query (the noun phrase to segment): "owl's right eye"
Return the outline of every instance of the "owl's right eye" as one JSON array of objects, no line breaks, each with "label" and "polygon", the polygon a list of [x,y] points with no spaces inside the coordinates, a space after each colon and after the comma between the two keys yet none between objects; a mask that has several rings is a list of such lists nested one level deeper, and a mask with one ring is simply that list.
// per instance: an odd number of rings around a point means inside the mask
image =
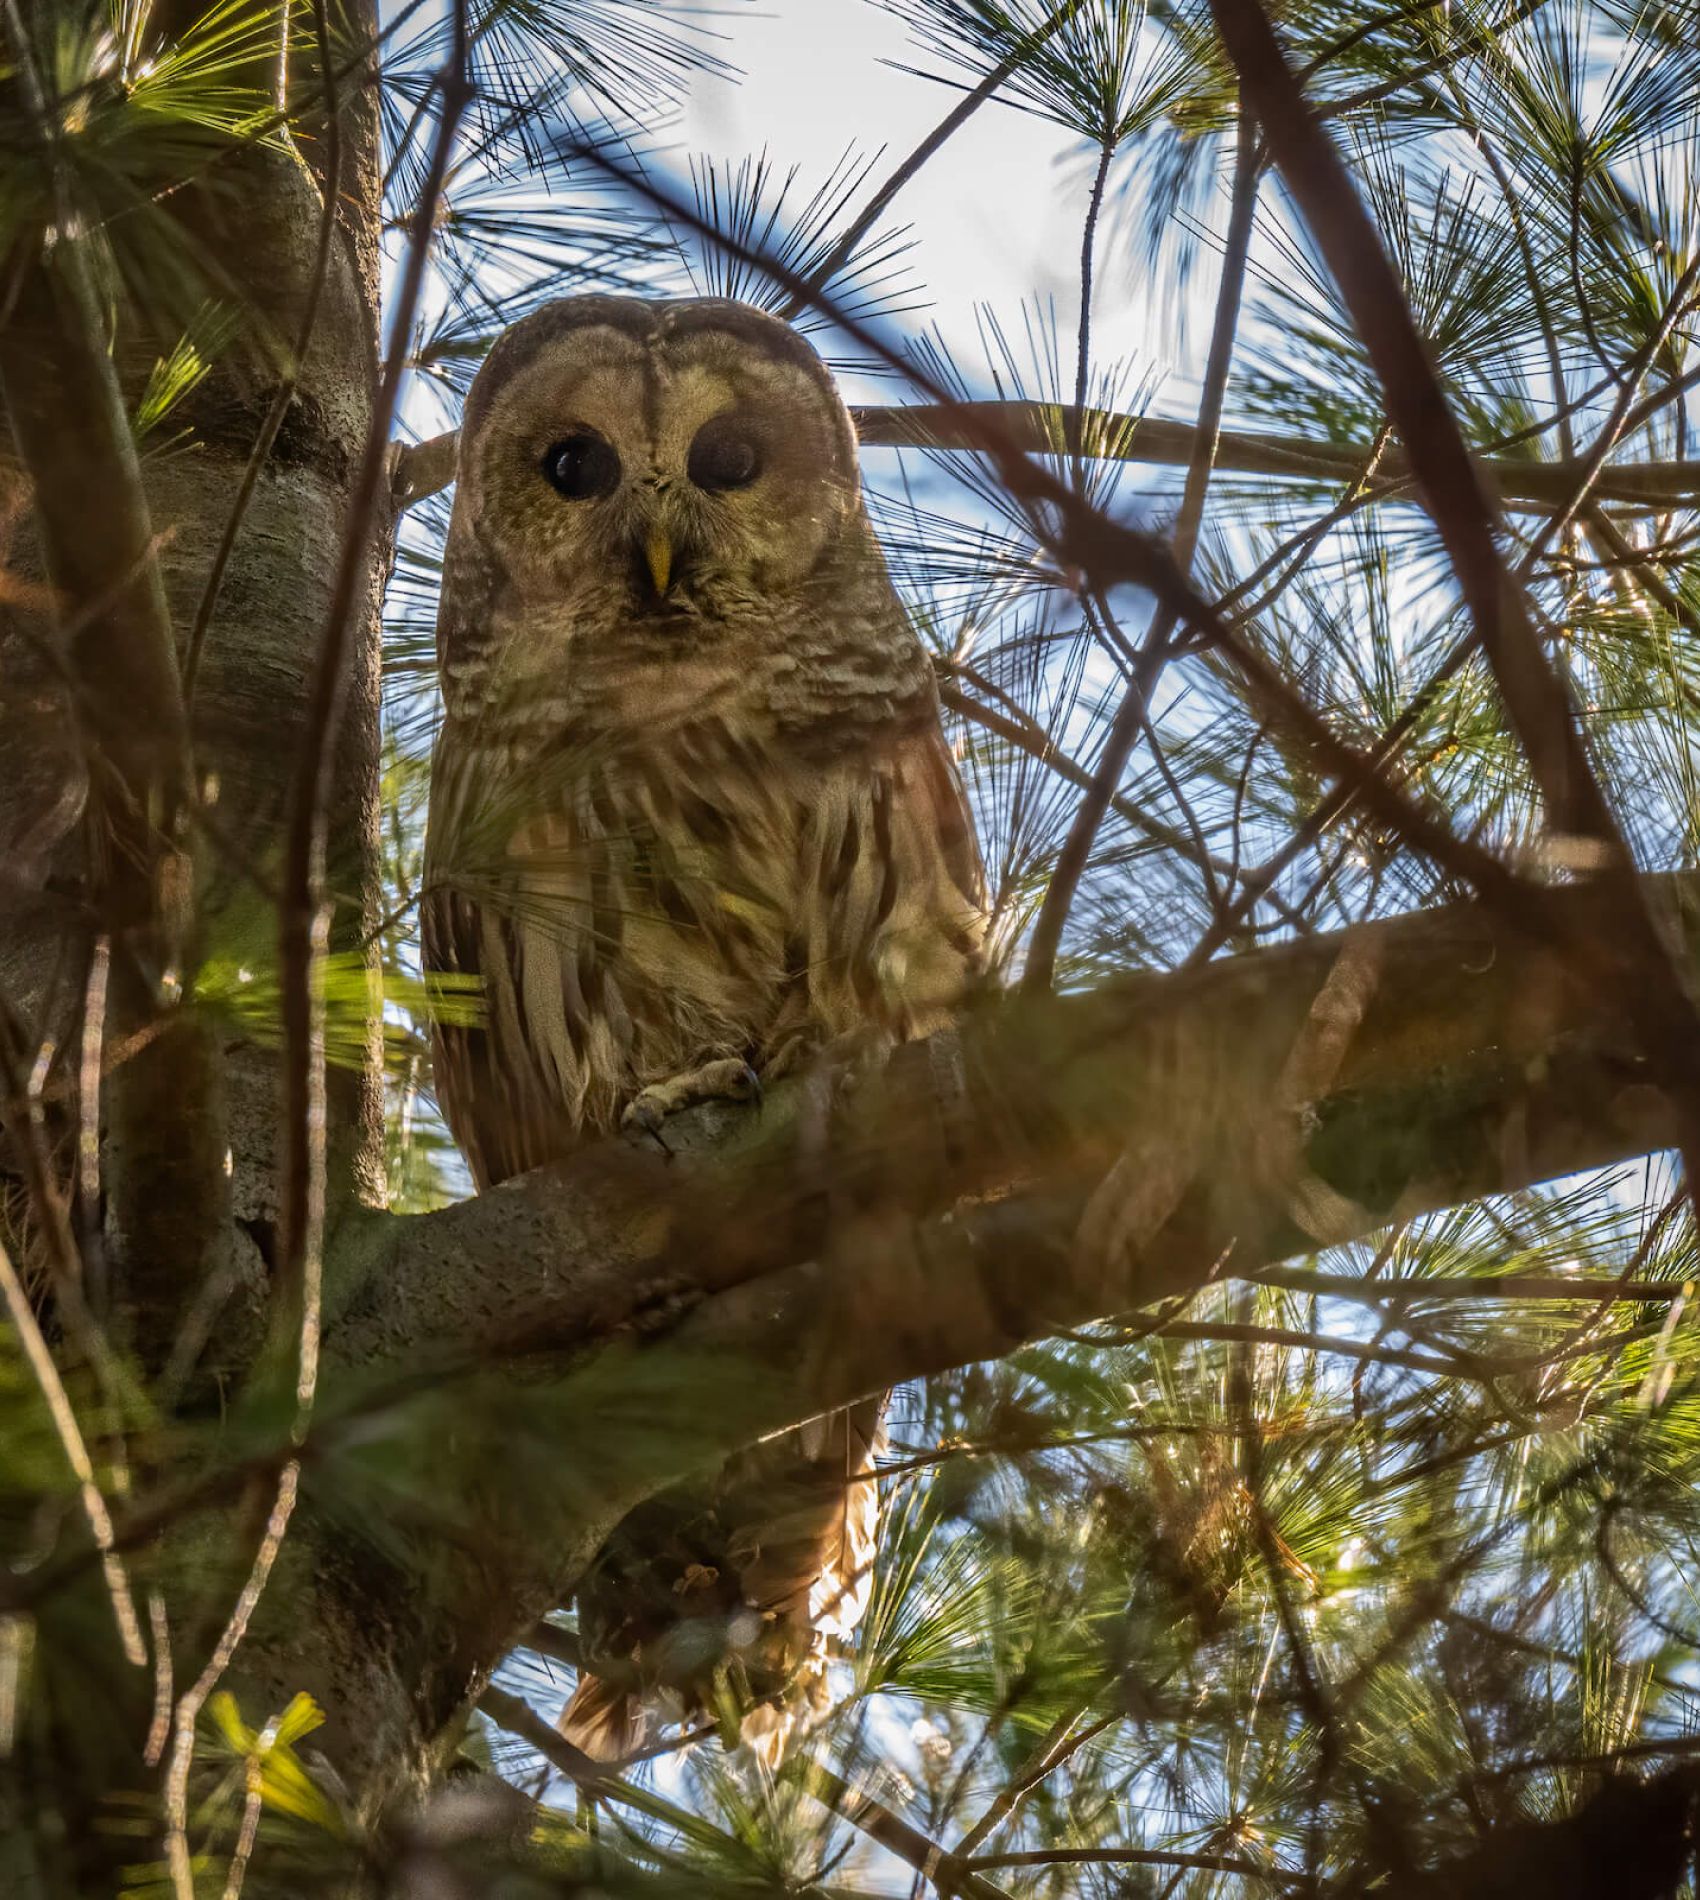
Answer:
[{"label": "owl's right eye", "polygon": [[566,498],[576,500],[599,498],[612,492],[620,477],[620,462],[616,451],[604,437],[592,430],[579,429],[550,446],[543,456],[543,472],[553,487]]}]

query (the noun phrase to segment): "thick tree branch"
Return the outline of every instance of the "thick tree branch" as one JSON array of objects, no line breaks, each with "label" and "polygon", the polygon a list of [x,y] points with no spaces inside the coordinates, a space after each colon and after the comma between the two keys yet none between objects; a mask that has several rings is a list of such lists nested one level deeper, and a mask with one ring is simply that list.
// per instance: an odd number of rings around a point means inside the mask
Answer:
[{"label": "thick tree branch", "polygon": [[[726,1350],[738,1339],[754,1361],[782,1366],[772,1425],[906,1377],[1008,1350],[1020,1340],[1199,1286],[1219,1270],[1241,1275],[1424,1211],[1642,1153],[1668,1140],[1668,1116],[1620,1014],[1580,982],[1558,948],[1529,942],[1483,908],[1461,907],[1365,925],[1351,937],[1372,947],[1380,971],[1362,1023],[1323,1094],[1306,1105],[1298,1172],[1265,1163],[1276,1083],[1342,948],[1342,937],[1314,938],[1178,975],[1142,977],[1058,1001],[1005,1001],[970,1018],[958,1032],[901,1050],[882,1081],[866,1085],[824,1157],[793,1085],[773,1091],[763,1112],[702,1109],[668,1132],[676,1159],[619,1141],[430,1216],[370,1215],[348,1236],[340,1308],[326,1336],[332,1364],[509,1362],[572,1352],[622,1333]],[[1071,1257],[1072,1220],[1084,1194],[1128,1143],[1168,1144],[1178,1121],[1189,1121],[1188,1195],[1130,1273]],[[1674,877],[1647,880],[1650,899],[1692,963],[1700,953],[1700,884]],[[899,1228],[911,1255],[898,1306],[850,1267],[874,1222],[882,1251]],[[1580,889],[1555,895],[1559,909],[1588,901]]]},{"label": "thick tree branch", "polygon": [[[986,424],[995,424],[1015,448],[1034,453],[1065,454],[1075,413],[1068,405],[988,400],[943,406],[929,403],[870,406],[852,411],[864,447],[927,447],[949,450],[983,450]],[[1361,474],[1367,447],[1240,430],[1223,430],[1212,465],[1220,473],[1260,475],[1326,483],[1356,480]],[[1093,408],[1080,417],[1080,434],[1088,452],[1137,463],[1184,468],[1193,460],[1197,431],[1194,424],[1153,417],[1131,418]],[[1604,466],[1590,492],[1596,500],[1664,507],[1700,503],[1700,463],[1646,460]],[[1506,505],[1541,510],[1562,508],[1572,499],[1584,470],[1577,460],[1538,461],[1491,455],[1480,459],[1481,473]],[[404,509],[447,487],[454,477],[455,434],[451,432],[397,450],[393,481],[397,504]],[[1378,463],[1378,480],[1407,483],[1413,477],[1408,457],[1396,447]]]}]

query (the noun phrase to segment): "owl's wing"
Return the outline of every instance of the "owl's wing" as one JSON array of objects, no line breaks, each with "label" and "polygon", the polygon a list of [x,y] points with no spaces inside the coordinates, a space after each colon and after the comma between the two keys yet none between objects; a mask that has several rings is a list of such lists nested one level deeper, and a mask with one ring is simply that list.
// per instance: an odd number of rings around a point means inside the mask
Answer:
[{"label": "owl's wing", "polygon": [[439,1105],[479,1189],[503,1177],[500,1154],[489,1152],[488,1137],[495,1133],[485,1105],[495,1097],[486,1040],[465,1020],[481,1009],[481,928],[477,909],[448,882],[433,884],[428,854],[425,888],[420,901],[423,965],[437,983],[432,1032],[434,1086]]},{"label": "owl's wing", "polygon": [[433,768],[433,793],[427,827],[421,914],[423,964],[438,986],[433,1015],[433,1068],[438,1102],[480,1190],[559,1156],[561,1113],[535,1080],[517,1015],[526,990],[528,946],[556,953],[559,942],[525,930],[513,894],[504,890],[500,846],[517,822],[493,781],[477,736],[451,717],[439,738]]},{"label": "owl's wing", "polygon": [[920,741],[922,780],[931,804],[941,851],[953,883],[969,907],[984,921],[989,905],[987,881],[972,811],[953,751],[935,702],[935,719]]}]

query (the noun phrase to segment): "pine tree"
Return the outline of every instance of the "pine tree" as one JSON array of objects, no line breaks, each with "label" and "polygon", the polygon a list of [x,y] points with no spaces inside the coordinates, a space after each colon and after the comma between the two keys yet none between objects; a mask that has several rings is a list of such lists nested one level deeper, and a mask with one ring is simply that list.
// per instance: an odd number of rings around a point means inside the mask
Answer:
[{"label": "pine tree", "polygon": [[[816,185],[784,155],[690,163],[675,116],[693,83],[736,74],[741,18],[639,1],[0,0],[0,1796],[0,1888],[23,1895],[357,1894],[1670,1895],[1693,1891],[1700,1442],[1693,1161],[1700,1148],[1699,464],[1700,6],[1654,0],[888,0],[942,116],[914,153],[855,152]],[[850,384],[886,556],[930,646],[993,879],[1000,982],[950,1034],[902,1051],[821,1129],[803,1083],[668,1127],[671,1152],[620,1142],[474,1199],[431,1101],[430,1022],[479,998],[421,977],[415,927],[435,697],[431,638],[459,401],[494,335],[537,303],[581,289],[738,295],[798,322]],[[550,1725],[576,1674],[572,1584],[626,1510],[742,1443],[895,1384],[874,1600],[830,1666],[831,1704],[777,1768],[676,1723],[617,1770],[588,1763]],[[901,223],[915,177],[951,169],[970,118],[1035,114],[1064,145],[1053,236],[1078,298],[982,310],[977,353],[929,324],[928,254]]]}]

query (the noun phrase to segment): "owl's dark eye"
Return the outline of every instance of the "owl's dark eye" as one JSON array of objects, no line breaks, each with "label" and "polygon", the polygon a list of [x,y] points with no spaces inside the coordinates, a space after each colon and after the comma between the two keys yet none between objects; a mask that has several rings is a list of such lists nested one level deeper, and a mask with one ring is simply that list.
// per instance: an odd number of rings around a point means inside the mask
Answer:
[{"label": "owl's dark eye", "polygon": [[616,451],[605,438],[590,429],[579,429],[550,446],[544,455],[542,465],[546,477],[557,491],[567,499],[582,500],[602,497],[612,492],[620,477],[620,462]]},{"label": "owl's dark eye", "polygon": [[699,430],[689,449],[686,474],[694,485],[711,493],[747,487],[761,473],[762,459],[761,444],[749,421],[732,413],[712,419]]}]

